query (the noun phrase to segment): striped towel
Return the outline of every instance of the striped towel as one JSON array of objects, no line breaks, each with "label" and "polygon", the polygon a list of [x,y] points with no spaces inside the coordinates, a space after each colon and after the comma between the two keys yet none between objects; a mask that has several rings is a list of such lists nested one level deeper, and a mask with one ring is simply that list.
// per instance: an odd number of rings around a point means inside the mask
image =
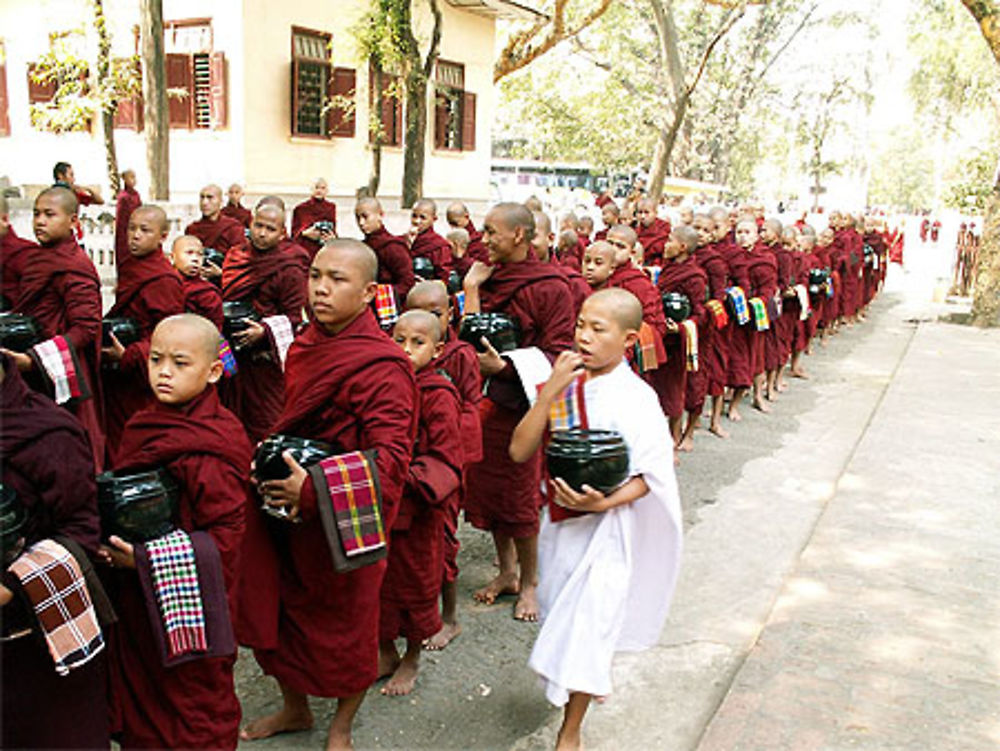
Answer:
[{"label": "striped towel", "polygon": [[34,346],[30,351],[33,352],[53,387],[55,402],[61,405],[73,398],[80,398],[84,396],[80,381],[74,352],[69,342],[62,336],[56,336]]},{"label": "striped towel", "polygon": [[189,536],[182,530],[176,530],[164,536],[144,543],[149,560],[151,577],[167,639],[167,646],[170,659],[194,652],[203,652],[207,650],[206,625],[194,549]]},{"label": "striped towel", "polygon": [[63,676],[86,663],[102,651],[105,645],[91,598],[78,562],[66,548],[50,539],[44,539],[29,547],[8,568],[18,579],[35,613],[57,673]]},{"label": "striped towel", "polygon": [[654,286],[658,284],[658,280],[662,271],[661,267],[657,266],[651,266],[647,267],[642,268],[650,278]]},{"label": "striped towel", "polygon": [[399,316],[396,304],[394,288],[388,284],[378,284],[376,288],[375,302],[376,312],[380,325],[384,328],[389,328],[398,320]]},{"label": "striped towel", "polygon": [[282,369],[283,371],[288,351],[294,339],[294,332],[288,317],[284,315],[276,315],[263,318],[261,322],[271,333]]},{"label": "striped towel", "polygon": [[706,302],[706,306],[712,315],[714,324],[717,329],[722,329],[728,324],[729,318],[724,305],[720,300],[711,299]]},{"label": "striped towel", "polygon": [[366,454],[356,451],[324,459],[319,463],[333,508],[334,517],[344,554],[349,558],[386,547],[386,533],[383,522],[379,487],[374,477],[375,470]]},{"label": "striped towel", "polygon": [[737,320],[737,324],[742,326],[748,323],[750,319],[746,295],[742,288],[734,285],[726,290],[727,296],[732,306],[734,314]]},{"label": "striped towel", "polygon": [[238,371],[238,365],[229,343],[225,338],[220,338],[219,347],[219,356],[224,368],[224,374],[228,377],[234,376]]},{"label": "striped towel", "polygon": [[642,322],[639,332],[639,336],[634,346],[633,359],[636,371],[640,374],[656,369],[667,360],[667,353],[662,339],[655,330],[645,322]]},{"label": "striped towel", "polygon": [[[561,396],[552,403],[549,412],[549,432],[563,431],[587,426],[587,422],[584,395],[584,386],[585,376],[581,375],[566,388]],[[538,386],[540,390],[544,384]]]},{"label": "striped towel", "polygon": [[697,372],[699,368],[698,351],[698,336],[697,325],[692,319],[687,319],[680,323],[685,339],[686,372]]},{"label": "striped towel", "polygon": [[794,289],[800,305],[800,311],[799,320],[803,321],[807,320],[811,312],[808,289],[804,284],[796,284]]},{"label": "striped towel", "polygon": [[770,328],[770,324],[766,306],[763,300],[757,296],[749,300],[749,305],[753,312],[753,319],[757,331],[763,331]]}]

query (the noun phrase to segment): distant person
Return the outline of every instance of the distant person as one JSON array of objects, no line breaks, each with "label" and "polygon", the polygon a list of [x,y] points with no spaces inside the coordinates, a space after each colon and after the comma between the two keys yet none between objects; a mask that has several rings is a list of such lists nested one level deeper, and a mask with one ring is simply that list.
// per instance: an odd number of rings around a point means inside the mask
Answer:
[{"label": "distant person", "polygon": [[115,263],[120,267],[123,262],[127,262],[129,257],[128,246],[128,225],[132,212],[140,206],[142,202],[141,196],[135,188],[136,176],[134,170],[128,169],[121,172],[122,186],[116,200],[115,229]]},{"label": "distant person", "polygon": [[242,186],[234,182],[229,188],[227,193],[228,201],[225,206],[221,209],[221,214],[240,222],[245,228],[249,228],[252,218],[252,214],[249,209],[245,208],[241,203],[244,193]]},{"label": "distant person", "polygon": [[96,187],[78,185],[76,182],[75,173],[72,165],[66,162],[57,162],[53,169],[54,187],[64,187],[72,191],[76,197],[80,206],[104,204],[104,200]]},{"label": "distant person", "polygon": [[[239,222],[221,213],[222,205],[222,190],[218,185],[210,184],[201,189],[199,196],[199,205],[203,217],[185,227],[185,234],[197,237],[202,243],[205,249],[213,249],[225,255],[234,247],[242,245],[245,239],[244,227]],[[205,276],[212,279],[218,279],[221,275],[221,267],[208,263],[205,268]]]},{"label": "distant person", "polygon": [[313,184],[310,198],[297,205],[293,211],[291,232],[293,241],[305,248],[312,259],[326,241],[337,237],[337,211],[335,202],[327,200],[329,187],[325,178],[318,178]]}]

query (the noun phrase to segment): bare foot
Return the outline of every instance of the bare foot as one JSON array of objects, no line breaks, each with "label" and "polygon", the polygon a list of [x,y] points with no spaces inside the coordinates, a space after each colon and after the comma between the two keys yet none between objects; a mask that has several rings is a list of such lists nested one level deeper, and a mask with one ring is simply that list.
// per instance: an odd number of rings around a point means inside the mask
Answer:
[{"label": "bare foot", "polygon": [[527,622],[536,622],[539,617],[539,605],[537,599],[536,586],[530,586],[524,588],[515,604],[513,617],[516,620]]},{"label": "bare foot", "polygon": [[399,665],[389,680],[381,689],[382,694],[388,696],[404,696],[410,694],[414,689],[418,671],[418,665],[408,660],[402,660]]},{"label": "bare foot", "polygon": [[560,730],[557,736],[555,749],[558,751],[582,751],[583,747],[581,738],[579,732],[571,733]]},{"label": "bare foot", "polygon": [[764,398],[768,401],[775,401],[777,397],[777,393],[769,389],[764,392]]},{"label": "bare foot", "polygon": [[355,751],[350,733],[342,733],[334,732],[331,728],[326,747],[326,751]]},{"label": "bare foot", "polygon": [[498,596],[509,594],[518,594],[520,590],[518,577],[516,573],[505,574],[501,573],[484,587],[476,590],[473,596],[476,601],[485,604],[493,604]]},{"label": "bare foot", "polygon": [[728,419],[734,422],[738,422],[743,419],[737,409],[732,408],[727,412]]},{"label": "bare foot", "polygon": [[681,442],[677,447],[678,450],[682,452],[691,452],[693,449],[693,439],[689,436],[684,438]]},{"label": "bare foot", "polygon": [[380,648],[378,658],[377,675],[377,679],[381,679],[394,674],[400,666],[401,660],[397,652],[393,651],[390,653]]},{"label": "bare foot", "polygon": [[723,428],[721,424],[717,423],[712,423],[709,428],[709,431],[715,435],[720,438],[725,439],[729,437],[729,433]]},{"label": "bare foot", "polygon": [[758,397],[755,397],[753,400],[752,406],[760,411],[764,413],[768,413],[772,410],[767,405],[765,401]]},{"label": "bare foot", "polygon": [[252,721],[239,731],[240,740],[250,741],[264,739],[278,734],[310,730],[313,726],[313,717],[311,711],[307,710],[303,713],[295,712],[283,708],[277,712]]},{"label": "bare foot", "polygon": [[795,370],[791,371],[791,376],[796,378],[803,379],[809,379],[810,377],[805,370],[799,369],[801,370]]},{"label": "bare foot", "polygon": [[438,651],[442,650],[454,639],[462,633],[462,627],[458,622],[450,623],[444,622],[441,629],[434,635],[423,642],[423,649],[430,651]]},{"label": "bare foot", "polygon": [[783,381],[776,383],[774,388],[779,394],[787,390],[787,384]]}]

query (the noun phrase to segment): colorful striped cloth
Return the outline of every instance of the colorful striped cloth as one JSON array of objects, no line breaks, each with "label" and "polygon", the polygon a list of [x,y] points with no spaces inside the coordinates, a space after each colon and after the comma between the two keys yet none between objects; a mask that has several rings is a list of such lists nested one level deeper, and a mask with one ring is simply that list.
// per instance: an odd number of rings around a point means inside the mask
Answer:
[{"label": "colorful striped cloth", "polygon": [[645,272],[650,278],[654,286],[658,284],[658,280],[662,271],[661,267],[657,266],[649,266],[642,268]]},{"label": "colorful striped cloth", "polygon": [[8,568],[18,579],[33,609],[58,674],[65,675],[86,663],[103,650],[105,644],[88,589],[78,562],[66,548],[50,539],[44,539],[29,547]]},{"label": "colorful striped cloth", "polygon": [[465,296],[465,291],[458,291],[454,296],[455,303],[457,308],[459,317],[464,316]]},{"label": "colorful striped cloth", "polygon": [[633,358],[636,371],[640,374],[656,369],[667,360],[667,354],[662,339],[655,330],[644,321],[640,327],[638,339],[634,345]]},{"label": "colorful striped cloth", "polygon": [[577,378],[566,388],[561,396],[552,403],[549,410],[549,432],[558,432],[586,426],[587,422],[584,395],[584,386],[585,376],[581,375]]},{"label": "colorful striped cloth", "polygon": [[53,398],[56,403],[61,405],[74,398],[80,398],[84,396],[81,386],[74,352],[68,341],[62,336],[57,336],[40,343],[31,348],[45,373],[52,385],[54,394]]},{"label": "colorful striped cloth", "polygon": [[219,348],[219,356],[224,368],[224,374],[228,377],[234,376],[238,371],[238,366],[237,361],[229,343],[226,339],[220,337]]},{"label": "colorful striped cloth", "polygon": [[376,288],[375,302],[376,312],[380,325],[384,328],[390,327],[398,320],[399,316],[396,304],[394,288],[388,284],[378,284]]},{"label": "colorful striped cloth", "polygon": [[749,305],[753,312],[753,319],[757,331],[763,331],[770,328],[770,323],[765,302],[759,297],[754,297],[749,300]]},{"label": "colorful striped cloth", "polygon": [[685,357],[686,361],[685,366],[687,372],[697,372],[699,368],[698,352],[699,348],[697,324],[692,319],[687,319],[680,323],[680,326],[685,338]]},{"label": "colorful striped cloth", "polygon": [[261,324],[271,332],[282,370],[284,370],[285,363],[288,351],[294,339],[294,332],[289,318],[284,315],[267,316],[261,320]]},{"label": "colorful striped cloth", "polygon": [[723,303],[719,300],[711,299],[706,302],[706,306],[712,315],[714,324],[717,329],[722,329],[728,324],[729,318]]},{"label": "colorful striped cloth", "polygon": [[747,302],[746,294],[742,288],[734,285],[726,290],[727,296],[732,306],[738,325],[745,325],[750,321],[750,317]]},{"label": "colorful striped cloth", "polygon": [[333,508],[334,518],[344,554],[349,558],[386,547],[387,538],[382,517],[380,493],[369,458],[365,453],[356,451],[324,459],[319,463]]},{"label": "colorful striped cloth", "polygon": [[144,543],[149,562],[152,582],[167,638],[167,646],[170,658],[194,652],[203,652],[207,650],[206,625],[194,549],[188,534],[182,530],[176,530],[166,535]]}]

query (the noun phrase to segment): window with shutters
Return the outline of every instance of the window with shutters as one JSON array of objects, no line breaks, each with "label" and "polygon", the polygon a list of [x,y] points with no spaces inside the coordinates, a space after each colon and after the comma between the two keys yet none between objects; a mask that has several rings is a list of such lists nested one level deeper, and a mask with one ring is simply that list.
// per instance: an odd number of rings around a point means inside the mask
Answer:
[{"label": "window with shutters", "polygon": [[328,33],[293,26],[291,32],[291,76],[290,131],[292,135],[318,138],[353,137],[355,133],[355,102],[356,74],[353,69],[332,67],[332,36]]},{"label": "window with shutters", "polygon": [[223,129],[227,124],[227,67],[224,53],[212,50],[213,38],[210,19],[192,19],[181,21],[171,21],[164,24],[166,60],[166,82],[168,93],[169,122],[171,128],[204,129]]},{"label": "window with shutters", "polygon": [[6,54],[4,41],[0,39],[0,137],[11,136],[11,129],[9,117],[9,105],[6,74]]},{"label": "window with shutters", "polygon": [[435,130],[435,148],[442,150],[459,151],[475,151],[476,105],[476,97],[474,93],[465,91],[464,66],[457,63],[438,60],[436,68],[434,120]]},{"label": "window with shutters", "polygon": [[374,142],[377,135],[381,135],[383,146],[402,146],[404,125],[403,120],[403,76],[387,71],[376,71],[374,67],[370,67],[369,78],[369,105],[374,118],[369,133],[369,141]]}]

